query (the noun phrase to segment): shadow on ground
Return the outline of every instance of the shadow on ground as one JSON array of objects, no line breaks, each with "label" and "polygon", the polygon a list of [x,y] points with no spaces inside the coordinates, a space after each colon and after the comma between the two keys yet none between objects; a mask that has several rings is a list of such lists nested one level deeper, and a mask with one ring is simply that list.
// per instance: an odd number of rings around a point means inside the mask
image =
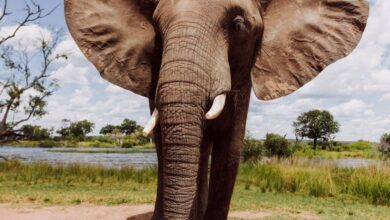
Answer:
[{"label": "shadow on ground", "polygon": [[126,219],[128,220],[150,220],[152,217],[153,216],[153,212],[147,212],[149,213],[145,213],[129,217],[129,218]]}]

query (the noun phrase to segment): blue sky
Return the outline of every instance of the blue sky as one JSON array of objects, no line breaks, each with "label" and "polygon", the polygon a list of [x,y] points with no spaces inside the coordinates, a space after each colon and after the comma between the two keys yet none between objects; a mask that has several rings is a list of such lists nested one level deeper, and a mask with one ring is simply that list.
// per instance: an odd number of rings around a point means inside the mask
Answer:
[{"label": "blue sky", "polygon": [[[390,132],[390,10],[390,0],[376,0],[371,2],[370,17],[366,31],[360,44],[350,56],[331,65],[316,78],[296,92],[288,96],[275,100],[266,102],[257,100],[253,94],[251,101],[248,119],[247,128],[252,135],[259,138],[263,138],[267,132],[275,132],[293,138],[293,130],[291,124],[300,113],[313,109],[322,109],[330,111],[341,124],[341,130],[336,139],[349,141],[363,139],[377,141],[383,133]],[[19,45],[22,38],[27,38],[29,43],[33,42],[37,35],[44,33],[50,35],[51,30],[59,28],[64,29],[64,35],[56,51],[70,53],[70,59],[56,64],[57,69],[53,74],[53,78],[58,80],[61,88],[50,98],[48,108],[49,114],[33,123],[56,128],[60,126],[63,118],[74,120],[88,119],[96,122],[95,134],[104,125],[108,123],[119,123],[125,118],[131,118],[144,125],[149,117],[147,99],[112,85],[100,78],[99,74],[80,52],[69,35],[65,22],[63,12],[63,2],[59,0],[36,0],[43,6],[48,9],[59,5],[58,9],[49,17],[38,24],[32,25],[21,31],[19,38],[9,42],[11,46]],[[10,0],[11,10],[16,12],[14,16],[18,16],[23,8],[24,0]],[[0,25],[0,34],[5,32],[14,25],[13,20],[8,20]]]}]

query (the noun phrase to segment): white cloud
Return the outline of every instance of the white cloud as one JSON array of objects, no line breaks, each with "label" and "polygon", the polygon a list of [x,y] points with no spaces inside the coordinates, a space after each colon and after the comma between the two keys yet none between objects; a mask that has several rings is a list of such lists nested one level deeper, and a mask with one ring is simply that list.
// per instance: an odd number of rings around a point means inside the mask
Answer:
[{"label": "white cloud", "polygon": [[389,104],[390,102],[390,93],[387,93],[383,95],[380,99],[381,102]]},{"label": "white cloud", "polygon": [[[17,33],[15,37],[9,40],[4,44],[11,46],[16,50],[23,51],[32,51],[37,49],[41,46],[42,40],[48,42],[52,42],[53,38],[51,31],[44,27],[35,24],[27,26],[23,26]],[[14,25],[12,26],[7,26],[0,28],[0,36],[3,38],[13,34],[13,33],[18,26]]]},{"label": "white cloud", "polygon": [[126,90],[120,87],[113,84],[109,84],[105,89],[106,92],[111,94],[115,94],[127,92]]},{"label": "white cloud", "polygon": [[52,76],[52,78],[58,80],[61,85],[65,83],[70,83],[82,85],[87,85],[89,84],[89,80],[87,76],[90,70],[88,67],[84,67],[76,66],[72,63],[69,63],[64,66],[58,68]]},{"label": "white cloud", "polygon": [[57,64],[61,66],[57,70],[53,75],[53,78],[58,80],[60,84],[66,83],[83,85],[84,86],[90,83],[90,79],[89,74],[91,72],[95,72],[94,66],[92,66],[81,52],[76,44],[69,34],[58,44],[53,53],[54,54],[66,54],[68,58],[66,59],[61,59],[57,60]]},{"label": "white cloud", "polygon": [[374,113],[371,109],[365,102],[361,100],[356,100],[354,99],[336,106],[334,106],[329,109],[331,113],[332,113],[337,117],[363,117],[367,116],[374,115]]}]

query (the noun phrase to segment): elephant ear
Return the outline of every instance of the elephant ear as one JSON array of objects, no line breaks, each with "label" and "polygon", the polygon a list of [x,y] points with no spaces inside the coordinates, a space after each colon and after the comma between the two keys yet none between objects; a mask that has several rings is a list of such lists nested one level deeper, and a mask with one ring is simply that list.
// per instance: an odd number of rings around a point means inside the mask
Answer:
[{"label": "elephant ear", "polygon": [[148,97],[151,92],[152,70],[152,59],[154,51],[155,39],[155,32],[151,20],[155,5],[153,0],[115,0],[111,1],[105,0],[65,0],[65,10],[66,20],[71,34],[85,56],[95,65],[103,78],[121,87],[132,91],[137,94]]},{"label": "elephant ear", "polygon": [[256,95],[259,99],[268,100],[278,98],[290,94],[307,83],[320,73],[326,66],[348,55],[356,46],[360,40],[365,27],[368,16],[368,4],[366,0],[268,0],[264,14],[264,29],[262,46],[257,55],[256,62],[251,74],[253,87]]}]

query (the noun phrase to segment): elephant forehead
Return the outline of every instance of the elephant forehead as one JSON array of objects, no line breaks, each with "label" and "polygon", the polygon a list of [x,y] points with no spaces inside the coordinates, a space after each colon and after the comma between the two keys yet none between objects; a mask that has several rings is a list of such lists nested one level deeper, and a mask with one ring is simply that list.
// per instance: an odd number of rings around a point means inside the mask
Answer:
[{"label": "elephant forehead", "polygon": [[210,19],[219,19],[224,16],[229,9],[234,8],[240,8],[251,20],[255,24],[261,20],[261,16],[259,12],[259,7],[258,1],[254,0],[160,0],[157,8],[154,15],[154,19],[161,19],[161,17],[174,17],[180,14],[188,12],[196,14],[203,18]]}]

